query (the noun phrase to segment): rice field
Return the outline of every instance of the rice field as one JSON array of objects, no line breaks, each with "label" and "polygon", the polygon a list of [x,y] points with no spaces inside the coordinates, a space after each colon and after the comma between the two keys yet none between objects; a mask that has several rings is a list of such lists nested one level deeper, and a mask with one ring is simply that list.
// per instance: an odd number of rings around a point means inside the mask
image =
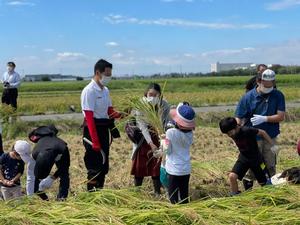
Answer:
[{"label": "rice field", "polygon": [[[229,138],[219,132],[219,128],[198,126],[195,132],[195,141],[191,149],[192,161],[192,172],[190,186],[191,203],[184,205],[170,205],[164,193],[159,198],[153,194],[152,189],[151,179],[146,179],[142,188],[133,188],[133,179],[130,175],[130,164],[131,144],[124,134],[112,144],[110,157],[111,168],[106,181],[105,189],[96,193],[85,193],[85,187],[86,173],[83,160],[84,149],[82,144],[79,126],[75,130],[76,124],[58,123],[57,127],[61,131],[60,136],[68,143],[71,153],[71,187],[70,198],[65,202],[58,202],[54,201],[57,188],[57,183],[49,192],[52,199],[50,202],[43,202],[36,198],[27,198],[0,204],[0,218],[1,224],[20,224],[24,225],[33,224],[173,224],[285,224],[299,224],[300,218],[300,191],[299,186],[267,187],[261,188],[257,185],[252,192],[246,192],[236,197],[229,197],[229,185],[227,179],[227,173],[231,168],[238,154],[235,146]],[[299,123],[295,122],[282,124],[282,133],[278,141],[281,150],[278,165],[278,171],[295,166],[299,166],[299,158],[295,152],[296,142],[300,136]],[[5,149],[9,149],[13,141],[9,140],[5,142]],[[22,135],[18,138],[27,138]]]},{"label": "rice field", "polygon": [[[300,224],[300,190],[299,186],[288,185],[280,187],[271,186],[262,188],[256,185],[253,191],[245,192],[235,197],[229,197],[229,186],[227,175],[234,163],[238,153],[233,141],[221,133],[217,127],[217,121],[226,115],[232,115],[233,112],[198,114],[198,126],[195,132],[194,143],[191,148],[192,170],[190,182],[190,189],[191,203],[184,205],[171,205],[168,201],[164,189],[161,196],[154,195],[150,178],[145,179],[143,186],[139,188],[133,187],[133,178],[130,174],[131,164],[130,158],[132,147],[130,141],[122,131],[120,139],[116,139],[112,144],[110,152],[110,171],[107,177],[104,190],[93,193],[87,193],[85,185],[86,179],[86,172],[83,159],[84,151],[79,121],[64,121],[24,122],[18,121],[11,125],[10,134],[6,133],[4,141],[4,150],[9,150],[16,139],[27,139],[27,134],[32,128],[49,123],[54,123],[60,131],[59,136],[67,142],[71,153],[71,165],[70,169],[71,185],[69,198],[64,202],[58,202],[54,200],[58,186],[57,181],[48,192],[51,200],[45,203],[36,197],[24,198],[8,202],[0,202],[0,224],[7,225],[65,224],[69,225],[118,224],[142,225],[171,224],[201,224],[205,225],[224,224],[237,225],[284,224],[289,225]],[[196,78],[168,80],[164,94],[166,98],[172,105],[182,101],[190,101],[194,106],[236,103],[244,92],[243,85],[248,77],[230,77],[228,78]],[[45,82],[43,83],[24,83],[20,91],[19,100],[19,114],[67,113],[69,105],[75,105],[76,111],[80,111],[79,104],[80,92],[87,82]],[[278,140],[280,151],[278,162],[278,171],[300,165],[299,157],[296,153],[296,144],[300,136],[299,124],[300,112],[298,108],[288,115],[288,122],[281,124],[281,134]],[[111,93],[113,101],[121,110],[125,105],[126,99],[135,95],[140,96],[150,80],[136,81],[112,81]],[[277,85],[284,93],[288,101],[299,101],[300,97],[299,85],[300,81],[300,76],[279,76]],[[23,188],[25,185],[25,176],[22,180]],[[158,80],[162,85],[165,80]]]},{"label": "rice field", "polygon": [[[150,82],[157,82],[163,85],[166,81],[166,87],[164,91],[164,96],[169,103],[174,104],[180,101],[188,101],[194,106],[215,105],[236,104],[240,98],[244,93],[244,86],[249,77],[200,77],[198,78],[187,78],[148,80],[113,80],[109,85],[113,104],[121,110],[126,106],[128,97],[133,96],[139,96],[143,95],[144,90]],[[74,81],[72,82],[24,82],[20,89],[18,101],[18,114],[34,114],[57,113],[66,113],[70,112],[69,107],[71,105],[75,106],[75,111],[80,112],[80,92],[89,81]],[[287,101],[299,101],[300,97],[300,75],[278,75],[277,82],[277,86],[285,95]]]}]

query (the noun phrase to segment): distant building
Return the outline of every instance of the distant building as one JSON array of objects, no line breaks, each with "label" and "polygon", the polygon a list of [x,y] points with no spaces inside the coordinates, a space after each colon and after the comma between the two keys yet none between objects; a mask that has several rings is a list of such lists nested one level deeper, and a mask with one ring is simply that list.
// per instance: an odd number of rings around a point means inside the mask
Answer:
[{"label": "distant building", "polygon": [[72,75],[68,75],[54,74],[38,74],[34,75],[25,75],[24,80],[25,81],[42,81],[46,79],[48,79],[52,81],[72,81],[77,80],[77,77]]},{"label": "distant building", "polygon": [[219,72],[232,70],[243,69],[255,68],[256,64],[250,63],[222,63],[216,62],[218,63],[211,64],[211,72]]}]

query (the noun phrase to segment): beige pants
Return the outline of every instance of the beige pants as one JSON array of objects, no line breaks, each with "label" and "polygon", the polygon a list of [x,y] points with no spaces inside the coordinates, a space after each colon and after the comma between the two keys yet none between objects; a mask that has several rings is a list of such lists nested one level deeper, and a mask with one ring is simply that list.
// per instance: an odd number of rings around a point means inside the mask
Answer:
[{"label": "beige pants", "polygon": [[[271,150],[272,145],[268,143],[265,139],[257,141],[258,147],[262,155],[266,166],[271,177],[276,174],[276,162],[278,154],[278,151],[275,155]],[[255,180],[255,177],[252,171],[250,170],[249,170],[245,177],[246,180]],[[276,143],[276,138],[273,139],[273,143]]]},{"label": "beige pants", "polygon": [[1,192],[4,200],[6,201],[12,199],[17,198],[21,196],[22,196],[21,187],[20,185],[12,187],[7,187],[1,186]]}]

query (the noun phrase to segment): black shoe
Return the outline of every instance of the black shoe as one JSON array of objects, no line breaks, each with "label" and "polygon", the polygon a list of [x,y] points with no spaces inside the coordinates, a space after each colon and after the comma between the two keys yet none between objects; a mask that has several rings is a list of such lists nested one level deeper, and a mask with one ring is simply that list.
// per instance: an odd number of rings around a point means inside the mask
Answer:
[{"label": "black shoe", "polygon": [[253,185],[253,181],[252,180],[244,179],[242,180],[245,191],[246,190],[252,189]]}]

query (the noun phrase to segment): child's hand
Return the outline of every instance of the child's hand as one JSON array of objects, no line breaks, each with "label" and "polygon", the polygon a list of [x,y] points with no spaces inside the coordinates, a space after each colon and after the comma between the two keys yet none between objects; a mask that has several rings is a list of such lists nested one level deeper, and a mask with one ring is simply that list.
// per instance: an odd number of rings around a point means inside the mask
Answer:
[{"label": "child's hand", "polygon": [[14,184],[14,182],[12,181],[8,181],[7,184],[7,186],[13,186]]},{"label": "child's hand", "polygon": [[160,137],[160,139],[165,139],[166,138],[166,134],[161,134]]},{"label": "child's hand", "polygon": [[154,144],[152,142],[148,144],[150,145],[152,151],[154,151],[158,149],[158,147]]},{"label": "child's hand", "polygon": [[156,158],[161,158],[163,155],[163,151],[159,149],[160,150],[156,150],[153,152],[153,156]]},{"label": "child's hand", "polygon": [[5,180],[2,181],[3,185],[8,186],[12,186],[14,183],[11,181],[5,179]]}]

